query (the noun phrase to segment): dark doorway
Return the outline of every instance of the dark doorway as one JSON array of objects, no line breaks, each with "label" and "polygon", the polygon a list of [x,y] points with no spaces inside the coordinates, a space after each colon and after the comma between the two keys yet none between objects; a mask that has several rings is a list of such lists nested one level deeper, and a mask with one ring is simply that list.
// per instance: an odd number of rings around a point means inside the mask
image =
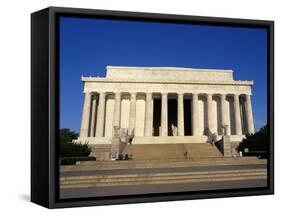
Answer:
[{"label": "dark doorway", "polygon": [[160,133],[159,128],[161,124],[161,100],[159,99],[154,99],[153,110],[153,136],[159,136]]},{"label": "dark doorway", "polygon": [[168,136],[173,136],[172,125],[172,124],[177,127],[177,99],[168,99]]},{"label": "dark doorway", "polygon": [[191,130],[191,100],[189,99],[184,99],[184,135],[186,136],[190,136],[192,135]]}]

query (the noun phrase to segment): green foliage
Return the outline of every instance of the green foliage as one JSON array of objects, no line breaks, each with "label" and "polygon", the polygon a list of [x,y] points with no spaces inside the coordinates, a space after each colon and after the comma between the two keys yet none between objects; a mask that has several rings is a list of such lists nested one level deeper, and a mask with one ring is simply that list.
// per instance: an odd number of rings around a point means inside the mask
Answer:
[{"label": "green foliage", "polygon": [[91,148],[87,145],[89,144],[74,143],[71,141],[78,138],[78,133],[74,132],[67,128],[65,128],[60,130],[60,156],[63,157],[87,157],[91,152]]},{"label": "green foliage", "polygon": [[87,156],[91,153],[91,149],[87,144],[73,143],[65,143],[60,145],[60,156],[63,157],[72,157]]},{"label": "green foliage", "polygon": [[60,130],[60,143],[63,144],[71,143],[72,141],[73,140],[78,138],[78,133],[75,132],[70,130],[71,129],[65,128],[61,129]]},{"label": "green foliage", "polygon": [[254,134],[248,135],[246,135],[246,138],[242,140],[242,141],[238,147],[238,151],[241,151],[245,153],[245,149],[248,149],[249,153],[250,154],[254,152],[267,153],[268,147],[268,127],[267,125],[263,127],[260,130]]},{"label": "green foliage", "polygon": [[72,165],[76,164],[77,161],[94,161],[97,159],[94,157],[62,157],[61,160],[61,165]]}]

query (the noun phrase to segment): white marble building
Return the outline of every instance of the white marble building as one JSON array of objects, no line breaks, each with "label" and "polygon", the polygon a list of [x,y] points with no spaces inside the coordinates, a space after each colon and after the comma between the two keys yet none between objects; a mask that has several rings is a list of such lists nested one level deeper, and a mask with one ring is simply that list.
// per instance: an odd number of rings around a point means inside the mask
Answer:
[{"label": "white marble building", "polygon": [[233,80],[233,70],[194,69],[190,68],[164,67],[129,67],[107,66],[107,72],[106,77],[81,77],[84,84],[84,102],[79,142],[93,144],[93,145],[112,144],[112,139],[114,126],[129,130],[129,134],[134,130],[134,135],[133,144],[157,144],[186,143],[199,143],[206,142],[206,128],[220,137],[223,133],[222,126],[226,126],[226,134],[230,136],[231,141],[240,141],[246,133],[254,133],[254,127],[251,100],[251,88],[254,81],[247,81]]}]

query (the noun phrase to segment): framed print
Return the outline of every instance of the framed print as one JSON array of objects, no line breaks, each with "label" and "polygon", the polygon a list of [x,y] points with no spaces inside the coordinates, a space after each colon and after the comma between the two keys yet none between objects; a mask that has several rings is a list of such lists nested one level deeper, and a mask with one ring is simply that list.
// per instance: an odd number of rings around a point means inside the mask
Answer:
[{"label": "framed print", "polygon": [[274,190],[273,178],[274,154],[274,110],[273,102],[274,55],[273,21],[220,18],[101,10],[52,7],[31,14],[31,96],[32,100],[31,109],[32,138],[31,143],[31,198],[32,202],[51,208],[132,203],[273,194]]}]

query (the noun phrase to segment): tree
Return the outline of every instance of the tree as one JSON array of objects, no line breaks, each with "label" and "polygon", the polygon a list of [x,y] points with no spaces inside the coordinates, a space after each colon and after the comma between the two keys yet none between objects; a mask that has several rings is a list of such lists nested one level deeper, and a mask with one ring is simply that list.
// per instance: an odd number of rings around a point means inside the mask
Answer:
[{"label": "tree", "polygon": [[91,152],[91,148],[86,144],[79,144],[71,143],[67,143],[65,144],[61,144],[60,147],[60,153],[61,157],[88,157]]},{"label": "tree", "polygon": [[[242,141],[238,147],[238,151],[241,151],[245,153],[245,149],[248,149],[249,155],[250,155],[252,151],[252,155],[254,155],[267,154],[268,148],[268,126],[266,125],[259,130],[259,131],[254,134],[248,135],[246,135],[246,138],[242,140]],[[246,152],[247,154],[247,151]]]},{"label": "tree", "polygon": [[74,143],[72,142],[73,140],[78,138],[78,133],[74,132],[67,128],[64,128],[60,130],[60,156],[63,157],[88,157],[91,152],[91,148],[87,145],[89,144]]},{"label": "tree", "polygon": [[74,132],[76,131],[72,131],[68,128],[62,128],[64,129],[60,129],[60,144],[63,144],[72,143],[72,139],[73,140],[78,138],[78,133]]}]

